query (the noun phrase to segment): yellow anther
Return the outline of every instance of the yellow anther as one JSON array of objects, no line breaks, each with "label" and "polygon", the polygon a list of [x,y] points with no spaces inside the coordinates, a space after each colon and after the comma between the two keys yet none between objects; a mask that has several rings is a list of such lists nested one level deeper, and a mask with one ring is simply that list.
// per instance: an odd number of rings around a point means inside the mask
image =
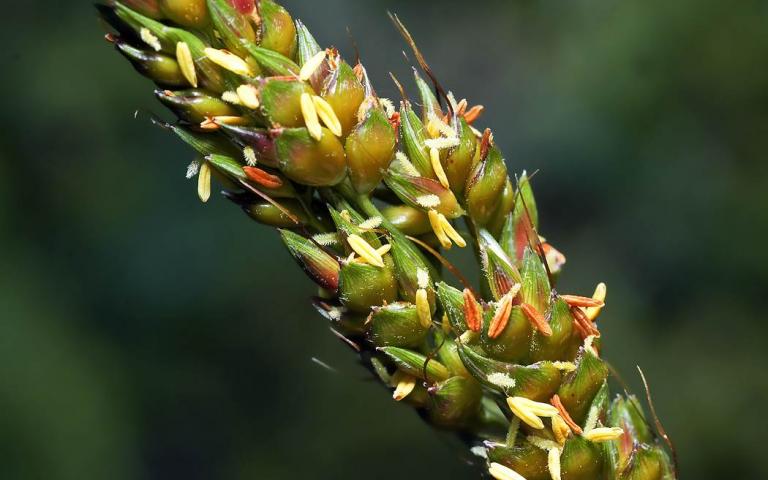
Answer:
[{"label": "yellow anther", "polygon": [[562,451],[560,448],[552,448],[548,450],[548,468],[552,480],[561,480],[561,466],[560,459]]},{"label": "yellow anther", "polygon": [[551,417],[552,425],[552,429],[556,440],[558,444],[563,445],[571,433],[571,430],[567,423],[564,421],[560,415]]},{"label": "yellow anther", "polygon": [[421,325],[427,328],[432,324],[431,312],[427,292],[425,288],[419,288],[416,293],[415,300],[417,313],[420,321]]},{"label": "yellow anther", "polygon": [[499,480],[526,480],[524,477],[513,470],[501,464],[494,462],[492,462],[489,467],[488,472],[494,479]]},{"label": "yellow anther", "polygon": [[[597,285],[592,297],[593,299],[605,302],[606,297],[607,293],[607,285],[602,282]],[[586,316],[593,322],[599,315],[603,307],[590,307],[585,309],[584,309]]]},{"label": "yellow anther", "polygon": [[386,244],[381,247],[379,247],[376,251],[379,255],[383,257],[386,254],[391,250],[392,246],[391,244]]},{"label": "yellow anther", "polygon": [[228,51],[211,48],[205,48],[204,52],[208,59],[209,59],[214,63],[225,69],[242,76],[250,77],[254,76],[253,70],[247,62],[238,56]]},{"label": "yellow anther", "polygon": [[198,83],[195,66],[190,48],[186,42],[178,42],[176,46],[176,55],[179,66],[183,75],[190,85],[196,88]]},{"label": "yellow anther", "polygon": [[229,125],[244,125],[248,124],[248,119],[244,117],[240,116],[216,116],[212,118],[213,122],[220,125],[222,124]]},{"label": "yellow anther", "polygon": [[558,410],[551,405],[545,403],[537,402],[521,397],[507,397],[507,403],[511,411],[524,422],[533,428],[538,429],[543,429],[544,425],[542,421],[539,417],[550,417],[559,414]]},{"label": "yellow anther", "polygon": [[320,140],[322,136],[322,128],[320,124],[314,102],[311,95],[307,93],[303,93],[300,100],[302,113],[305,123],[310,135],[316,140]]},{"label": "yellow anther", "polygon": [[593,442],[600,442],[617,440],[624,434],[624,430],[622,428],[614,427],[598,427],[585,432],[582,436],[586,439]]},{"label": "yellow anther", "polygon": [[430,158],[432,167],[438,179],[442,185],[446,188],[450,188],[450,184],[447,177],[440,160],[440,155],[438,149],[434,147],[430,149]]},{"label": "yellow anther", "polygon": [[347,237],[347,242],[353,250],[369,264],[380,267],[384,267],[383,258],[371,245],[358,235],[352,234]]},{"label": "yellow anther", "polygon": [[322,63],[325,59],[327,54],[325,50],[322,50],[309,59],[307,61],[302,67],[300,71],[299,76],[300,80],[305,81],[309,80],[317,69]]},{"label": "yellow anther", "polygon": [[466,247],[467,243],[460,234],[456,231],[452,225],[443,214],[438,214],[438,218],[441,226],[444,232],[455,244],[461,248]]},{"label": "yellow anther", "polygon": [[260,101],[258,93],[258,89],[254,85],[248,84],[243,84],[237,88],[236,92],[239,97],[242,104],[243,105],[251,109],[258,109],[260,106]]},{"label": "yellow anther", "polygon": [[329,103],[321,97],[317,96],[312,97],[317,114],[322,121],[335,136],[340,137],[342,136],[342,126],[335,112]]},{"label": "yellow anther", "polygon": [[405,398],[415,389],[416,383],[416,378],[410,375],[404,373],[399,370],[392,376],[392,382],[395,386],[395,389],[393,393],[393,399],[396,401],[400,401]]},{"label": "yellow anther", "polygon": [[209,200],[211,192],[211,170],[210,166],[208,162],[203,162],[199,169],[198,178],[198,195],[201,201],[205,203]]},{"label": "yellow anther", "polygon": [[452,244],[450,239],[445,232],[442,224],[440,221],[440,214],[435,210],[428,210],[428,217],[433,231],[443,248],[447,249],[451,248]]}]

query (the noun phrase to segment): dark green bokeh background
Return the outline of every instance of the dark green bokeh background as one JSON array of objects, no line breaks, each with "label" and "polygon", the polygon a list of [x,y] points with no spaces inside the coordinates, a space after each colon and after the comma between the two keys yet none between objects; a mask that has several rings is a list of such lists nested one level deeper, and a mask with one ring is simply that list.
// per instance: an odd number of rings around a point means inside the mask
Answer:
[{"label": "dark green bokeh background", "polygon": [[[305,302],[314,290],[278,244],[275,233],[255,225],[220,197],[202,207],[183,174],[191,152],[134,110],[161,112],[145,82],[101,40],[102,30],[89,3],[40,1],[7,4],[0,33],[3,99],[0,114],[0,469],[2,479],[66,479],[439,478],[475,478],[446,438],[437,435],[371,381]],[[768,216],[768,4],[762,1],[676,0],[573,0],[466,2],[286,0],[287,7],[310,26],[322,44],[335,43],[351,56],[345,27],[349,24],[381,94],[395,96],[386,72],[408,76],[403,44],[386,17],[387,8],[402,15],[445,86],[488,108],[481,124],[492,126],[513,170],[539,170],[535,182],[545,235],[569,256],[561,290],[587,294],[600,279],[609,283],[608,307],[602,321],[607,357],[639,393],[635,364],[642,365],[653,387],[657,409],[678,447],[684,479],[767,478],[768,468],[763,452],[768,387],[765,314]],[[334,367],[335,373],[319,367],[312,356]]]}]

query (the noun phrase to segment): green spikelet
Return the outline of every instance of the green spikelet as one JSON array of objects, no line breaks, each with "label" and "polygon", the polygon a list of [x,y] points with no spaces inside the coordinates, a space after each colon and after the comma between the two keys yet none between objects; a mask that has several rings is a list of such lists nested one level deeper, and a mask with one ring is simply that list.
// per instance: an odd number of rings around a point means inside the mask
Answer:
[{"label": "green spikelet", "polygon": [[[539,235],[539,216],[530,179],[525,173],[510,178],[504,158],[489,128],[482,133],[472,126],[481,111],[423,79],[433,77],[405,28],[395,19],[427,75],[414,74],[419,100],[413,104],[403,91],[399,109],[376,94],[363,64],[349,65],[334,48],[321,48],[306,26],[273,0],[127,0],[98,6],[99,12],[114,30],[107,38],[141,75],[155,83],[155,97],[177,117],[175,124],[163,124],[198,155],[186,173],[197,178],[198,196],[208,202],[214,180],[225,189],[224,195],[260,224],[276,228],[289,253],[320,290],[313,306],[359,351],[361,360],[400,402],[419,410],[421,417],[437,428],[457,433],[478,456],[481,470],[503,480],[670,480],[676,478],[671,452],[659,441],[635,397],[620,395],[609,401],[609,369],[600,352],[603,342],[596,321],[605,301],[604,284],[591,298],[555,292],[555,283],[566,258]],[[442,254],[452,246],[473,248],[482,277],[475,286]]]}]

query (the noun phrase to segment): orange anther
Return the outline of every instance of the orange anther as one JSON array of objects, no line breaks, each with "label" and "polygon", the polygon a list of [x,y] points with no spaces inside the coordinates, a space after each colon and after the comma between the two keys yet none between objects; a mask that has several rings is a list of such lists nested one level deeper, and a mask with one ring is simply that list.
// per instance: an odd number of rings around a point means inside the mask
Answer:
[{"label": "orange anther", "polygon": [[552,330],[550,326],[542,314],[533,306],[527,303],[521,303],[521,307],[526,316],[528,317],[531,322],[543,335],[548,336],[552,336]]}]

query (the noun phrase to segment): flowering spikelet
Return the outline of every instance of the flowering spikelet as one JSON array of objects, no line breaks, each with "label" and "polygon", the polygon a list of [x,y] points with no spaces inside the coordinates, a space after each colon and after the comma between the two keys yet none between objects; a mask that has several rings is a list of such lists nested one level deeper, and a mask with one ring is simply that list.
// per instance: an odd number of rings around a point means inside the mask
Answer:
[{"label": "flowering spikelet", "polygon": [[[157,85],[156,98],[179,119],[166,127],[195,151],[198,159],[187,166],[187,178],[197,177],[197,194],[204,203],[210,199],[214,175],[225,196],[259,224],[276,229],[289,254],[319,289],[312,302],[337,337],[359,354],[361,361],[391,390],[394,401],[418,408],[422,418],[444,431],[457,432],[495,480],[542,478],[674,480],[671,458],[648,425],[637,401],[623,395],[609,402],[608,367],[598,355],[604,340],[594,321],[605,306],[606,286],[600,282],[592,296],[559,295],[555,287],[566,257],[543,238],[530,175],[508,175],[508,164],[490,128],[473,128],[484,108],[443,89],[406,27],[393,14],[393,20],[431,84],[414,71],[419,98],[411,101],[397,79],[393,78],[403,97],[398,106],[380,97],[360,58],[350,65],[337,50],[319,45],[306,26],[273,0],[105,0],[98,10],[112,30],[107,39],[139,72]],[[443,251],[472,244],[481,272],[479,285]]]}]

